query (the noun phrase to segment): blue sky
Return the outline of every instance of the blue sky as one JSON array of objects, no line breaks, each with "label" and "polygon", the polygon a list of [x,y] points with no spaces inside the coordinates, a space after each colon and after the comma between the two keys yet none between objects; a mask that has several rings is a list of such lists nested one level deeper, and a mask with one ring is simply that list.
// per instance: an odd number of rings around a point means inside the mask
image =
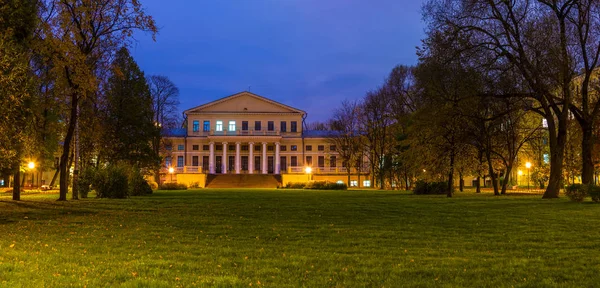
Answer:
[{"label": "blue sky", "polygon": [[399,64],[416,64],[415,48],[424,36],[424,25],[421,19],[421,1],[384,0],[141,0],[147,12],[154,17],[160,30],[154,43],[149,35],[137,34],[132,50],[135,59],[147,75],[159,74],[169,77],[180,89],[180,111],[248,89],[252,92],[308,112],[308,122],[327,120],[332,111],[343,99],[359,99],[369,90],[379,86],[393,67]]}]

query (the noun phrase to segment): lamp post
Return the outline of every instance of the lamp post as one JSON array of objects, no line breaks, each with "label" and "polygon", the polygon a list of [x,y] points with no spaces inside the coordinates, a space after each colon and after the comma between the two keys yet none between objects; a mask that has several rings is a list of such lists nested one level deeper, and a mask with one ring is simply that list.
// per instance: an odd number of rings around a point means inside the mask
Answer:
[{"label": "lamp post", "polygon": [[310,167],[306,167],[305,170],[305,172],[308,176],[308,180],[311,181],[312,179],[311,175],[312,171],[312,168]]},{"label": "lamp post", "polygon": [[169,167],[169,168],[168,170],[171,176],[169,177],[171,178],[170,180],[171,184],[173,182],[172,179],[174,171],[174,168],[173,167]]},{"label": "lamp post", "polygon": [[28,164],[28,168],[30,172],[32,177],[31,180],[30,188],[34,188],[33,187],[34,178],[33,180],[34,175],[33,172],[32,172],[35,167],[35,163],[32,161],[31,160]]},{"label": "lamp post", "polygon": [[530,162],[526,162],[525,166],[526,166],[528,173],[527,181],[528,187],[528,192],[530,189],[529,180],[530,176],[530,172],[531,164]]}]

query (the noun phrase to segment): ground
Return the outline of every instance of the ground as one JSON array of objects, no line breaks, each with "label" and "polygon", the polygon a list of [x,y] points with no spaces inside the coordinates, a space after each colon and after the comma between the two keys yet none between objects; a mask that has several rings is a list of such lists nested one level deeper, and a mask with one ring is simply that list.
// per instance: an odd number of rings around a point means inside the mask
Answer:
[{"label": "ground", "polygon": [[271,190],[204,190],[191,191],[161,191],[149,196],[120,200],[92,199],[64,202],[54,201],[58,195],[24,195],[22,202],[13,202],[8,195],[0,197],[0,286],[20,287],[61,286],[81,286],[170,287],[179,286],[300,287],[406,287],[411,286],[512,287],[526,286],[591,287],[600,283],[598,248],[600,240],[597,217],[600,213],[600,205],[590,203],[574,203],[564,199],[542,200],[540,196],[492,196],[488,194],[457,193],[456,197],[449,199],[444,196],[413,196],[406,192]]}]

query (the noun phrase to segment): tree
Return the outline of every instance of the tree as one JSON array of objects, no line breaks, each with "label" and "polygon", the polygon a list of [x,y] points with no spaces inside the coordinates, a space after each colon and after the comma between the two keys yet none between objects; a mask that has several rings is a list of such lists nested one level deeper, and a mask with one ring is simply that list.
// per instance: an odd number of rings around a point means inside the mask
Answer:
[{"label": "tree", "polygon": [[[59,200],[66,200],[68,185],[67,181],[69,157],[78,119],[78,109],[81,99],[94,94],[98,87],[97,79],[94,74],[102,67],[107,68],[111,57],[116,49],[128,44],[134,30],[150,31],[154,34],[157,30],[153,18],[147,15],[139,2],[135,0],[61,0],[47,0],[41,2],[42,10],[41,19],[45,20],[41,37],[44,41],[41,51],[53,64],[53,73],[57,80],[56,87],[64,97],[63,101],[69,107],[65,121],[66,125],[62,154],[60,158],[60,193]],[[77,171],[75,171],[73,182],[73,196],[77,195]]]},{"label": "tree", "polygon": [[360,174],[360,170],[356,165],[357,161],[360,161],[362,157],[360,141],[361,136],[359,132],[359,128],[360,102],[345,100],[341,103],[341,107],[334,110],[333,115],[329,122],[329,126],[331,130],[327,139],[334,146],[336,151],[345,165],[347,170],[347,184],[350,188],[351,176],[351,168],[355,166]]},{"label": "tree", "polygon": [[159,130],[154,123],[153,104],[149,88],[143,73],[130,55],[128,50],[123,47],[117,53],[112,65],[112,74],[107,83],[105,120],[103,124],[106,128],[104,137],[105,143],[104,150],[108,161],[112,163],[123,161],[132,166],[143,167],[154,167],[157,162],[158,157],[151,145],[152,141],[158,136]]}]

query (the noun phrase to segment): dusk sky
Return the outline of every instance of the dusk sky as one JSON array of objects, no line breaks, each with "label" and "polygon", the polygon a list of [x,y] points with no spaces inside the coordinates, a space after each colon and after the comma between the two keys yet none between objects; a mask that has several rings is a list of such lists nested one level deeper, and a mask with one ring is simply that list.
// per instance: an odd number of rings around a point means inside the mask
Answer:
[{"label": "dusk sky", "polygon": [[169,77],[180,89],[181,111],[248,89],[252,92],[308,112],[308,122],[327,120],[332,111],[343,99],[359,99],[368,91],[379,86],[394,66],[400,64],[415,64],[417,60],[415,50],[424,36],[424,25],[421,19],[422,1],[376,0],[207,0],[142,0],[148,13],[154,17],[160,29],[155,42],[147,35],[138,34],[132,50],[135,59],[147,75],[160,74]]}]

